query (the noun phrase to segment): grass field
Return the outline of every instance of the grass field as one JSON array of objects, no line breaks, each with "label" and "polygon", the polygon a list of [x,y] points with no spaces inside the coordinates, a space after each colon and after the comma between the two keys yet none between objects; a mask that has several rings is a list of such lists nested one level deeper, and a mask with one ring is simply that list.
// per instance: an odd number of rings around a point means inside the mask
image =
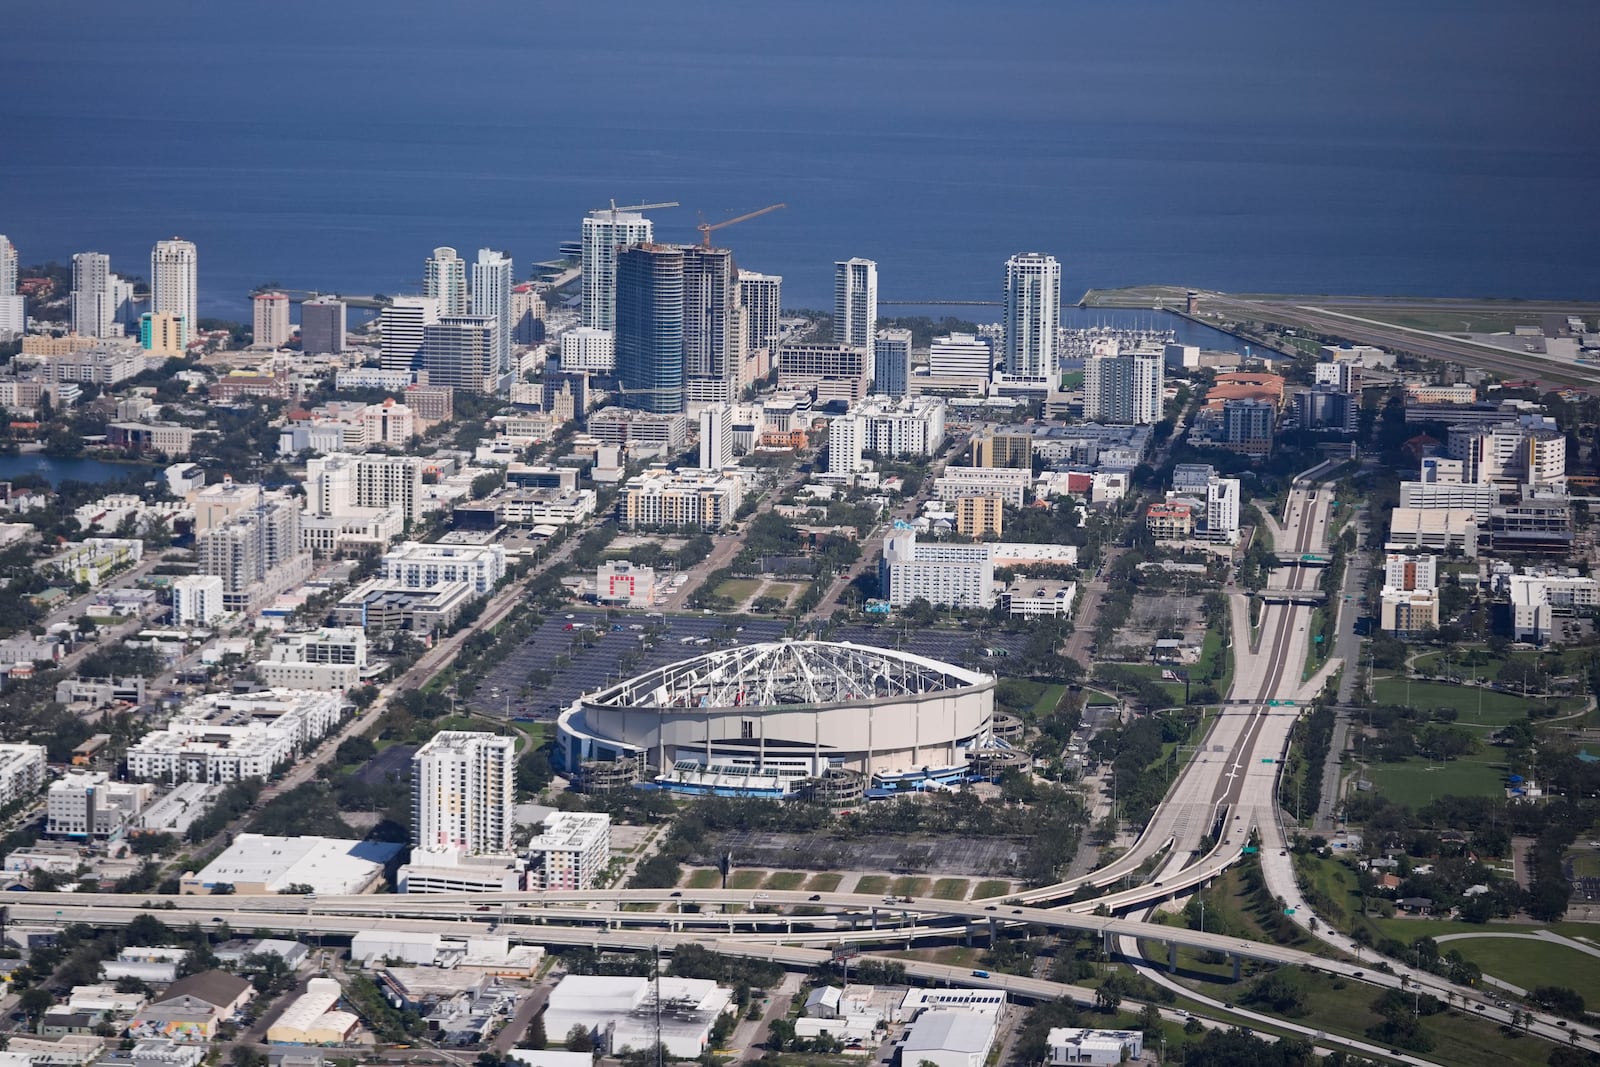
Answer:
[{"label": "grass field", "polygon": [[836,890],[842,882],[842,874],[835,872],[829,872],[812,875],[804,885],[805,889],[816,892],[830,892]]},{"label": "grass field", "polygon": [[1543,985],[1565,986],[1574,990],[1584,997],[1586,1005],[1600,1004],[1600,960],[1574,949],[1562,945],[1521,938],[1461,938],[1442,943],[1440,951],[1457,950],[1464,957],[1480,966],[1485,973],[1528,989]]},{"label": "grass field", "polygon": [[1234,674],[1234,664],[1233,649],[1224,646],[1221,633],[1215,630],[1208,630],[1203,641],[1200,660],[1200,667],[1203,673],[1209,673],[1218,659],[1222,664],[1222,674],[1213,684],[1219,694],[1226,697],[1231,687]]},{"label": "grass field", "polygon": [[756,869],[737,869],[731,875],[728,885],[729,889],[756,889],[761,888],[766,879],[768,872]]},{"label": "grass field", "polygon": [[1506,767],[1498,752],[1488,752],[1440,764],[1417,759],[1396,763],[1376,763],[1368,765],[1365,776],[1373,782],[1375,790],[1391,801],[1418,809],[1445,795],[1495,797],[1503,794]]},{"label": "grass field", "polygon": [[1119,704],[1120,700],[1112,694],[1097,689],[1085,688],[1083,694],[1086,706],[1103,706],[1108,705],[1113,706]]},{"label": "grass field", "polygon": [[1163,681],[1161,671],[1174,669],[1157,664],[1144,663],[1138,664],[1120,663],[1115,665],[1130,672],[1149,679],[1158,685],[1167,693],[1169,701],[1174,705],[1182,705],[1184,697],[1184,685],[1180,682]]},{"label": "grass field", "polygon": [[715,591],[716,595],[727,596],[739,604],[751,597],[761,587],[761,581],[754,579],[737,579],[731,578],[725,580],[718,585]]},{"label": "grass field", "polygon": [[1576,851],[1569,854],[1573,878],[1600,878],[1600,853],[1589,851]]},{"label": "grass field", "polygon": [[1428,712],[1439,708],[1453,709],[1459,712],[1458,724],[1500,727],[1528,715],[1530,709],[1542,701],[1491,689],[1413,680],[1409,684],[1405,678],[1390,677],[1376,680],[1374,687],[1376,701],[1380,704],[1409,705]]},{"label": "grass field", "polygon": [[797,871],[774,871],[766,880],[764,888],[772,890],[785,891],[797,890],[804,884],[806,877],[805,872]]},{"label": "grass field", "polygon": [[1011,886],[1010,881],[992,879],[979,882],[972,895],[974,899],[984,899],[992,897],[997,897],[1010,892]]},{"label": "grass field", "polygon": [[688,888],[699,889],[709,889],[721,887],[721,873],[713,868],[699,868],[691,871],[685,884]]},{"label": "grass field", "polygon": [[1540,326],[1540,316],[1534,313],[1510,311],[1505,312],[1433,311],[1418,309],[1384,309],[1364,307],[1354,313],[1364,318],[1427,331],[1452,334],[1471,333],[1509,333],[1517,325]]},{"label": "grass field", "polygon": [[858,882],[854,892],[865,894],[885,894],[889,891],[890,883],[890,877],[883,875],[863,875]]},{"label": "grass field", "polygon": [[931,879],[925,877],[909,876],[902,876],[894,880],[889,891],[899,896],[927,896],[933,884]]},{"label": "grass field", "polygon": [[965,900],[971,883],[967,879],[957,878],[943,878],[938,880],[933,884],[932,895],[935,899],[957,901]]}]

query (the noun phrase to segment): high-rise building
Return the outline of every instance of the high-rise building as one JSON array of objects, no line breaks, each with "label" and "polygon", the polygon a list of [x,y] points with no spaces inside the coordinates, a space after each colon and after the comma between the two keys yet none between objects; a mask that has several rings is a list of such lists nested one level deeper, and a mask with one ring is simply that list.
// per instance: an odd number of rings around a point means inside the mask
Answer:
[{"label": "high-rise building", "polygon": [[466,265],[453,247],[441,246],[425,261],[424,284],[424,295],[437,300],[440,315],[460,316],[469,311]]},{"label": "high-rise building", "polygon": [[560,366],[563,371],[585,371],[603,374],[612,374],[616,368],[615,338],[613,331],[581,326],[560,334]]},{"label": "high-rise building", "polygon": [[114,318],[119,337],[130,329],[136,329],[139,322],[139,313],[138,302],[135,298],[135,287],[133,281],[118,274],[112,272],[109,282],[114,310]]},{"label": "high-rise building", "polygon": [[18,282],[18,255],[15,247],[6,235],[0,233],[0,297],[16,295]]},{"label": "high-rise building", "polygon": [[582,223],[582,278],[581,325],[610,330],[616,329],[618,305],[618,254],[621,249],[654,241],[652,222],[641,214],[613,209],[600,209],[589,213]]},{"label": "high-rise building", "polygon": [[189,333],[189,323],[181,316],[170,313],[145,312],[140,316],[139,333],[141,346],[150,353],[172,357],[182,357],[185,353],[185,339]]},{"label": "high-rise building", "polygon": [[25,298],[17,293],[18,275],[18,258],[16,248],[5,235],[0,234],[0,339],[22,334],[26,328],[26,315]]},{"label": "high-rise building", "polygon": [[335,297],[323,296],[303,302],[301,309],[301,329],[302,351],[307,354],[340,354],[346,350],[347,322],[346,305]]},{"label": "high-rise building", "polygon": [[1012,256],[1007,262],[1004,308],[1004,349],[1002,365],[1007,378],[1053,386],[1059,376],[1058,332],[1060,320],[1060,265],[1053,256],[1039,253],[1024,253]]},{"label": "high-rise building", "polygon": [[1084,417],[1091,421],[1122,424],[1147,425],[1161,421],[1164,407],[1164,359],[1161,353],[1135,353],[1091,356],[1085,360],[1084,397]]},{"label": "high-rise building", "polygon": [[288,295],[282,292],[266,292],[256,294],[253,298],[253,324],[254,346],[277,349],[289,342],[292,332],[290,320],[290,301]]},{"label": "high-rise building", "polygon": [[726,403],[706,405],[700,412],[699,468],[707,470],[719,470],[731,464],[733,459],[732,434],[732,406]]},{"label": "high-rise building", "polygon": [[123,331],[118,319],[117,295],[114,291],[109,256],[103,253],[87,252],[73,255],[73,286],[70,297],[72,331],[82,336],[101,338],[121,336]]},{"label": "high-rise building", "polygon": [[656,413],[678,413],[684,411],[684,248],[674,246],[638,244],[620,251],[616,258],[616,366],[624,406]]},{"label": "high-rise building", "polygon": [[412,842],[416,849],[433,852],[451,851],[472,855],[509,852],[513,848],[515,747],[513,737],[466,731],[441,731],[412,755],[413,797]]},{"label": "high-rise building", "polygon": [[440,317],[437,323],[424,326],[418,366],[428,374],[428,384],[492,394],[498,387],[501,376],[498,361],[498,321],[492,316],[461,315]]},{"label": "high-rise building", "polygon": [[933,337],[930,345],[929,374],[933,377],[959,377],[989,379],[993,368],[993,343],[991,338],[962,333],[953,333],[948,335]]},{"label": "high-rise building", "polygon": [[770,352],[776,350],[781,334],[781,295],[782,277],[740,270],[738,275],[741,303],[745,312],[746,341],[748,350],[766,349]]},{"label": "high-rise building", "polygon": [[740,321],[738,273],[730,249],[688,246],[683,249],[683,296],[682,329],[685,379],[729,383],[736,380],[739,368],[739,352],[743,349],[736,331]]},{"label": "high-rise building", "polygon": [[511,339],[514,345],[531,346],[544,340],[544,320],[547,313],[546,304],[541,294],[532,283],[523,283],[513,286],[510,299]]},{"label": "high-rise building", "polygon": [[510,357],[512,336],[511,295],[513,283],[513,264],[509,254],[482,247],[472,268],[472,307],[474,316],[494,318],[498,325],[496,336],[496,370],[503,375],[512,370]]},{"label": "high-rise building", "polygon": [[878,289],[877,262],[861,257],[835,263],[835,302],[833,327],[835,343],[861,348],[868,354],[873,353],[873,340],[877,319]]},{"label": "high-rise building", "polygon": [[439,301],[432,297],[399,296],[383,308],[380,319],[381,346],[380,351],[381,365],[384,370],[411,370],[419,366],[425,329],[439,322]]},{"label": "high-rise building", "polygon": [[151,312],[158,314],[166,313],[179,317],[181,322],[180,348],[187,348],[197,321],[197,249],[192,242],[176,238],[156,242],[151,255]]},{"label": "high-rise building", "polygon": [[1240,531],[1240,480],[1236,478],[1213,478],[1208,482],[1206,497],[1206,526],[1209,539],[1219,542],[1233,544],[1237,542]]},{"label": "high-rise building", "polygon": [[910,379],[912,333],[907,329],[884,329],[875,332],[873,348],[874,381],[871,391],[875,394],[897,397],[906,395]]}]

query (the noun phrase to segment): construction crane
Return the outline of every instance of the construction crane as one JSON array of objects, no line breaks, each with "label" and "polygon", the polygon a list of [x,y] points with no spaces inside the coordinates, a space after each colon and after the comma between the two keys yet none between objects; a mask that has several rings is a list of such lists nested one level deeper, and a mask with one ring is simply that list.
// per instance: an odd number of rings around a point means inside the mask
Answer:
[{"label": "construction crane", "polygon": [[614,217],[617,212],[650,210],[654,209],[671,208],[680,206],[679,202],[665,202],[618,206],[614,198],[609,201],[610,205],[609,209],[597,209],[591,214],[597,214],[609,210]]},{"label": "construction crane", "polygon": [[709,224],[702,219],[697,228],[702,235],[702,247],[708,250],[711,246],[711,233],[716,230],[758,217],[778,209],[787,207],[785,203],[777,203],[721,222]]}]

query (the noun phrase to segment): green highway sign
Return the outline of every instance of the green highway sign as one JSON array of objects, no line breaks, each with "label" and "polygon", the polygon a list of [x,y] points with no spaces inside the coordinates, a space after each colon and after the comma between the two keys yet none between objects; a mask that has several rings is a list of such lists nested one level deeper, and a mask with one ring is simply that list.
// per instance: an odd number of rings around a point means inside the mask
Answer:
[{"label": "green highway sign", "polygon": [[1242,855],[1253,855],[1259,853],[1259,848],[1255,846],[1247,846],[1242,849]]},{"label": "green highway sign", "polygon": [[1268,758],[1261,758],[1260,762],[1263,764],[1272,764],[1275,762],[1274,758],[1266,757]]}]

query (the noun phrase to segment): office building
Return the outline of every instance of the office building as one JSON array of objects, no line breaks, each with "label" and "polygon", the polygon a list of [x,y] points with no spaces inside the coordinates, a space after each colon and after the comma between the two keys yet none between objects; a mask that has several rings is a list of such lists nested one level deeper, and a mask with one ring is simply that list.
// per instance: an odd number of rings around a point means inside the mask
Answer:
[{"label": "office building", "polygon": [[347,309],[344,302],[334,297],[323,296],[304,301],[301,306],[301,349],[306,355],[341,354],[346,350],[347,324]]},{"label": "office building", "polygon": [[634,246],[653,243],[652,222],[639,213],[612,209],[590,211],[582,225],[582,273],[581,326],[614,331],[617,325],[618,297],[618,255],[620,250]]},{"label": "office building", "polygon": [[456,852],[467,855],[510,852],[513,847],[514,814],[515,742],[513,737],[477,732],[442,730],[412,756],[413,788],[412,844],[425,852]]},{"label": "office building", "polygon": [[290,318],[290,301],[288,295],[282,292],[257,293],[253,298],[254,346],[277,349],[288,343],[292,334]]},{"label": "office building", "polygon": [[873,347],[873,362],[874,372],[872,390],[874,394],[892,397],[904,397],[908,390],[911,374],[911,348],[912,336],[910,330],[886,328],[875,332]]},{"label": "office building", "polygon": [[499,544],[481,545],[459,545],[426,543],[407,541],[389,550],[381,559],[381,577],[390,587],[411,590],[422,590],[449,583],[463,583],[477,596],[490,594],[506,573],[505,547]]},{"label": "office building", "polygon": [[627,560],[611,560],[600,564],[596,573],[596,601],[601,604],[620,607],[651,607],[656,584],[656,576],[653,568],[636,565]]},{"label": "office building", "polygon": [[544,340],[544,322],[547,312],[547,306],[541,294],[533,283],[523,283],[512,286],[510,302],[511,330],[511,344],[518,346],[531,346]]},{"label": "office building", "polygon": [[702,409],[699,420],[700,435],[699,454],[699,467],[703,470],[720,470],[733,462],[732,431],[732,407],[727,403],[709,405]]},{"label": "office building", "polygon": [[224,579],[217,575],[191,575],[177,578],[173,583],[173,623],[180,626],[208,626],[227,613],[224,601]]},{"label": "office building", "polygon": [[1090,421],[1117,424],[1151,425],[1161,420],[1164,406],[1164,371],[1162,356],[1155,352],[1090,356],[1085,361],[1084,398],[1084,418]]},{"label": "office building", "polygon": [[690,423],[687,416],[680,414],[658,414],[608,406],[596,412],[588,419],[587,426],[590,435],[603,443],[627,447],[631,452],[654,451],[664,454],[677,453],[687,444]]},{"label": "office building", "polygon": [[1328,430],[1344,433],[1355,433],[1359,427],[1360,409],[1360,395],[1339,390],[1333,386],[1320,383],[1312,387],[1294,390],[1291,394],[1296,424],[1303,430]]},{"label": "office building", "polygon": [[511,310],[513,281],[513,262],[508,254],[482,247],[472,268],[471,304],[474,316],[492,318],[497,324],[495,336],[495,373],[510,374],[513,325]]},{"label": "office building", "polygon": [[1039,253],[1026,253],[1013,256],[1007,261],[1004,306],[1004,346],[1002,368],[1008,379],[1052,388],[1057,383],[1059,362],[1058,335],[1060,320],[1060,266],[1055,257]]},{"label": "office building", "polygon": [[955,504],[957,534],[978,540],[982,540],[991,535],[998,537],[1003,531],[1004,500],[995,495],[957,497]]},{"label": "office building", "polygon": [[724,386],[720,399],[735,400],[737,382],[744,349],[737,269],[729,249],[688,246],[683,249],[683,287],[682,336],[685,380],[718,383]]},{"label": "office building", "polygon": [[781,337],[781,295],[782,277],[741,270],[738,275],[741,304],[744,310],[747,350],[753,352],[757,350],[776,351]]},{"label": "office building", "polygon": [[610,330],[587,327],[577,327],[560,335],[560,366],[563,371],[580,371],[610,375],[616,370],[615,336]]},{"label": "office building", "polygon": [[876,262],[861,257],[835,263],[835,292],[833,332],[834,343],[859,349],[872,354],[878,313],[878,279]]},{"label": "office building", "polygon": [[1078,1067],[1085,1064],[1094,1067],[1115,1067],[1120,1064],[1141,1062],[1144,1036],[1142,1031],[1130,1031],[1072,1028],[1052,1028],[1047,1035],[1048,1054],[1044,1067]]},{"label": "office building", "polygon": [[654,413],[678,413],[684,411],[684,291],[685,251],[681,247],[652,244],[640,244],[621,250],[616,257],[616,304],[615,325],[616,369],[623,406]]},{"label": "office building", "polygon": [[893,607],[904,607],[922,598],[935,606],[990,609],[994,601],[993,581],[994,567],[990,546],[943,543],[918,543],[915,532],[897,532],[886,540],[880,565],[880,591]]},{"label": "office building", "polygon": [[779,352],[778,388],[783,391],[810,393],[820,402],[837,399],[853,401],[862,399],[867,393],[870,372],[869,350],[857,346],[818,344],[785,344]]},{"label": "office building", "polygon": [[961,333],[933,337],[929,357],[929,374],[933,377],[960,377],[989,379],[993,369],[993,342],[990,338]]},{"label": "office building", "polygon": [[119,317],[120,309],[109,266],[109,256],[102,253],[86,252],[73,255],[73,286],[70,297],[72,331],[82,336],[98,338],[120,337],[124,333]]},{"label": "office building", "polygon": [[498,320],[491,316],[463,315],[458,316],[442,315],[437,323],[424,326],[422,344],[419,356],[419,367],[427,376],[428,384],[465,390],[471,392],[491,394],[497,390],[503,376],[499,363],[500,337]]},{"label": "office building", "polygon": [[1510,576],[1509,587],[1514,639],[1539,644],[1563,639],[1565,635],[1559,627],[1558,619],[1590,614],[1600,605],[1600,583],[1591,577],[1570,572],[1563,574],[1522,574]]},{"label": "office building", "polygon": [[151,313],[175,315],[180,321],[179,350],[186,349],[197,319],[197,251],[194,243],[178,238],[156,242],[151,255]]},{"label": "office building", "polygon": [[443,246],[435,249],[424,265],[424,295],[436,300],[439,316],[462,316],[468,314],[469,306],[466,265],[453,247]]},{"label": "office building", "polygon": [[411,371],[420,366],[426,328],[440,322],[438,299],[431,297],[399,296],[383,307],[380,317],[380,361],[383,370],[396,372]]},{"label": "office building", "polygon": [[552,890],[586,890],[595,888],[596,880],[610,862],[610,816],[602,813],[558,812],[545,817],[541,832],[530,840],[527,846],[529,889]]}]

